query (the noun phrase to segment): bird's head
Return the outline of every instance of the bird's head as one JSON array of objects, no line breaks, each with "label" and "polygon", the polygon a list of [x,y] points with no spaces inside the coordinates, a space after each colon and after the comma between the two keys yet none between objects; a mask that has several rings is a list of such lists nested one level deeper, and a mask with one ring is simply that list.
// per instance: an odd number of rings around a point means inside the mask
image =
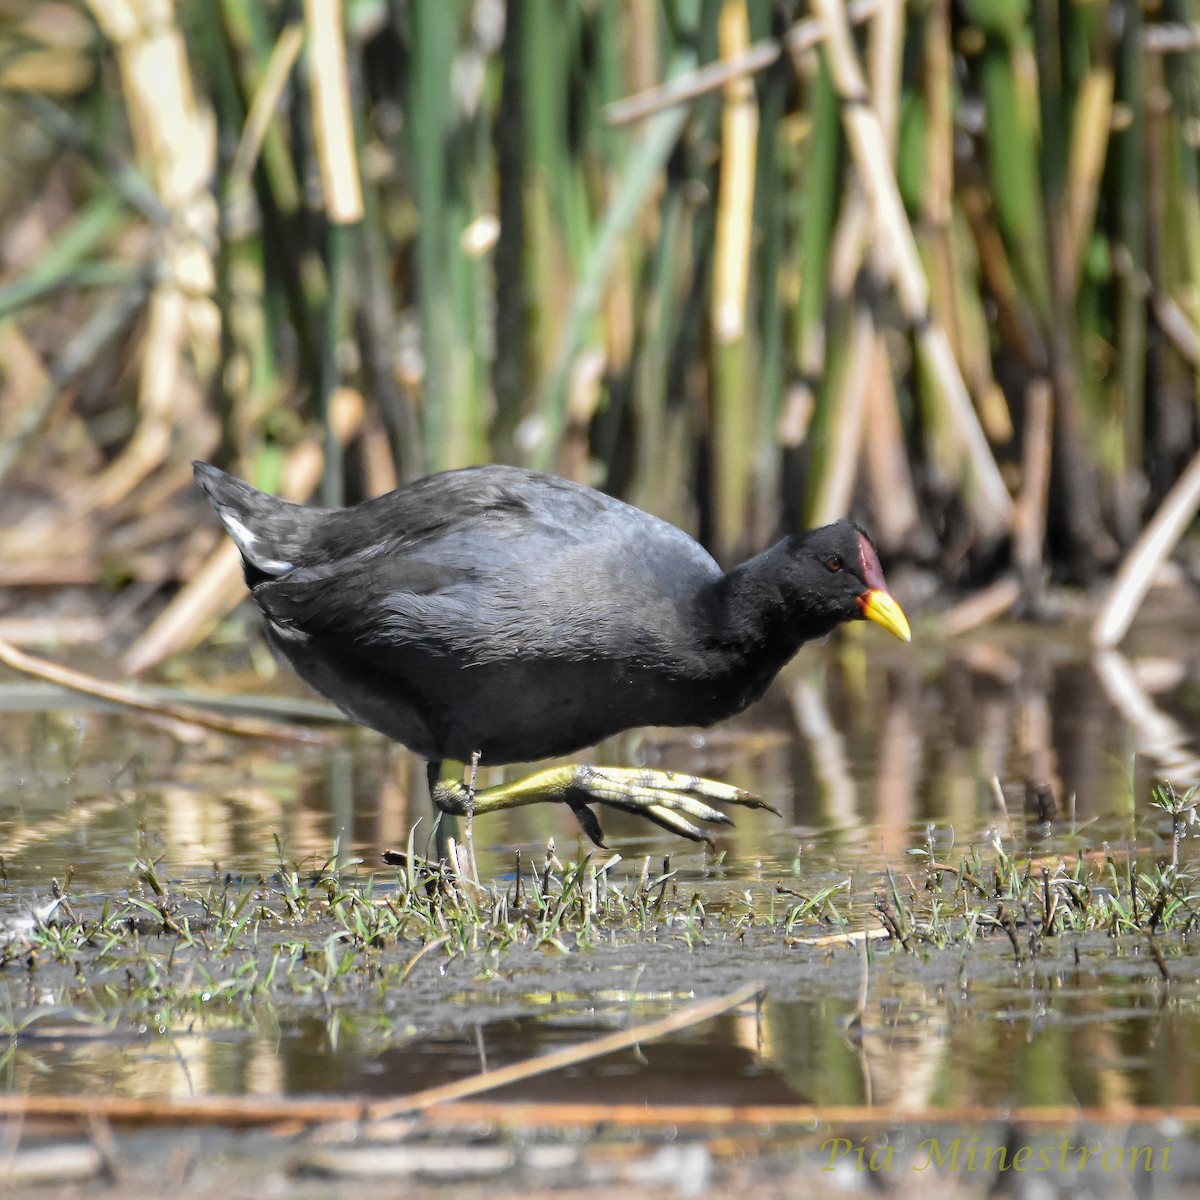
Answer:
[{"label": "bird's head", "polygon": [[872,620],[904,641],[911,641],[911,631],[904,613],[887,588],[878,556],[868,536],[849,520],[842,520],[811,532],[794,543],[795,570],[804,578],[804,602],[809,611],[819,612],[832,623],[856,619]]}]

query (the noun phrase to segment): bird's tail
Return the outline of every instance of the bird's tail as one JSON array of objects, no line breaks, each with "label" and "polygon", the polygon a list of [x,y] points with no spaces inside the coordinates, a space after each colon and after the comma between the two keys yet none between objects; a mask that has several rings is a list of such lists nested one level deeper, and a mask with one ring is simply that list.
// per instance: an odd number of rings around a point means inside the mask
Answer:
[{"label": "bird's tail", "polygon": [[197,484],[205,493],[241,554],[246,568],[248,580],[252,585],[251,572],[261,577],[278,578],[292,569],[302,558],[316,515],[319,511],[273,497],[207,463],[196,461],[192,464]]}]

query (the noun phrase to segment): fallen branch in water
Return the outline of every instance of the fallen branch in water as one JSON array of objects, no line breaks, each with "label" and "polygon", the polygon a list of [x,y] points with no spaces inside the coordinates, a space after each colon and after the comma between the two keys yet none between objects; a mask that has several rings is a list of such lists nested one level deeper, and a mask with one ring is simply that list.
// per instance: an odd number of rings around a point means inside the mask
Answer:
[{"label": "fallen branch in water", "polygon": [[231,716],[210,712],[197,706],[154,699],[132,688],[100,679],[25,653],[7,642],[0,640],[0,662],[14,670],[70,690],[165,719],[239,736],[267,738],[311,744],[325,742],[329,736],[324,732],[256,718]]}]

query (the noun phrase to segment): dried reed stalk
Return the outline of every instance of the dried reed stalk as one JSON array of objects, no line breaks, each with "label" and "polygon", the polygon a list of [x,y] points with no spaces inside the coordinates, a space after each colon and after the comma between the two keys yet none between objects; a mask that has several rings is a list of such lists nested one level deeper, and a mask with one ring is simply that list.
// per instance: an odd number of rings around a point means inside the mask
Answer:
[{"label": "dried reed stalk", "polygon": [[988,536],[1002,533],[1011,526],[1012,502],[973,406],[944,329],[932,319],[929,306],[929,291],[911,228],[903,208],[878,116],[869,102],[866,85],[841,0],[814,0],[814,11],[825,22],[827,51],[835,84],[843,102],[843,117],[850,146],[873,211],[876,239],[888,248],[897,295],[908,320],[912,323],[927,364],[937,380],[947,412],[961,440],[973,470],[976,494],[969,499],[981,532]]},{"label": "dried reed stalk", "polygon": [[138,161],[170,217],[161,234],[160,272],[149,302],[139,384],[139,415],[137,429],[116,460],[71,500],[73,517],[118,502],[166,459],[176,427],[175,402],[183,382],[183,354],[189,344],[198,363],[216,362],[220,318],[211,298],[216,283],[211,249],[215,243],[216,205],[208,186],[215,170],[215,128],[210,114],[196,104],[184,38],[177,24],[172,0],[87,0],[94,18],[115,49]]},{"label": "dried reed stalk", "polygon": [[1125,636],[1160,567],[1170,555],[1200,508],[1200,452],[1198,452],[1171,489],[1123,562],[1094,622],[1091,633],[1092,645],[1101,648],[1115,647]]},{"label": "dried reed stalk", "polygon": [[327,215],[333,224],[350,225],[359,222],[363,215],[363,203],[351,112],[341,0],[305,0],[304,8],[311,68],[311,87],[314,127],[323,194]]}]

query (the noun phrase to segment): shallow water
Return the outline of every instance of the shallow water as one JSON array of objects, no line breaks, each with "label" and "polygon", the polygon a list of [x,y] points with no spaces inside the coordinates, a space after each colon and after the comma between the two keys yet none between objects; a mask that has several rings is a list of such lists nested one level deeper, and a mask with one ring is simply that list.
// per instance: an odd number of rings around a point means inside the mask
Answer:
[{"label": "shallow water", "polygon": [[[688,1032],[506,1089],[498,1097],[640,1102],[984,1104],[1194,1103],[1200,1042],[1200,960],[1186,932],[1163,940],[1170,985],[1142,940],[1093,934],[1047,939],[1037,955],[1019,963],[1002,933],[963,946],[909,952],[873,942],[862,1027],[851,1029],[865,970],[858,948],[816,947],[782,934],[777,919],[735,938],[673,927],[548,954],[519,947],[495,959],[426,957],[401,987],[350,995],[337,1009],[314,1002],[139,1020],[105,1017],[120,981],[95,981],[95,1015],[57,1010],[51,969],[14,958],[0,973],[6,1004],[4,1087],[21,1092],[130,1094],[403,1094],[639,1023],[759,977],[769,985],[765,999]],[[761,917],[828,890],[798,934],[830,932],[842,910],[869,911],[870,897],[908,887],[926,859],[956,863],[975,846],[1044,857],[1102,851],[1147,865],[1176,853],[1184,869],[1198,865],[1189,826],[1175,849],[1169,820],[1148,805],[1152,780],[1165,763],[1186,786],[1200,726],[1200,628],[1174,624],[1141,631],[1126,656],[1092,661],[1080,640],[1057,631],[1009,629],[944,645],[893,646],[863,630],[804,652],[759,707],[714,731],[648,731],[615,740],[590,755],[595,762],[653,764],[723,778],[759,793],[782,813],[738,812],[734,829],[718,831],[715,855],[622,814],[603,814],[614,880],[657,874],[668,857],[674,884],[729,912],[741,904]],[[4,875],[0,910],[11,919],[46,901],[55,880],[66,880],[76,909],[145,890],[146,861],[168,885],[223,877],[252,881],[288,862],[311,868],[334,858],[384,899],[397,880],[379,851],[422,842],[430,825],[423,764],[362,730],[337,727],[326,746],[301,746],[205,734],[187,742],[146,720],[18,682],[0,686],[6,736],[0,750],[0,830]],[[527,868],[544,861],[550,838],[561,861],[588,851],[565,808],[537,806],[475,822],[480,877],[511,880],[518,849]],[[244,684],[245,688],[302,694],[285,679]],[[1055,796],[1053,814],[1032,803],[1037,791]]]}]

